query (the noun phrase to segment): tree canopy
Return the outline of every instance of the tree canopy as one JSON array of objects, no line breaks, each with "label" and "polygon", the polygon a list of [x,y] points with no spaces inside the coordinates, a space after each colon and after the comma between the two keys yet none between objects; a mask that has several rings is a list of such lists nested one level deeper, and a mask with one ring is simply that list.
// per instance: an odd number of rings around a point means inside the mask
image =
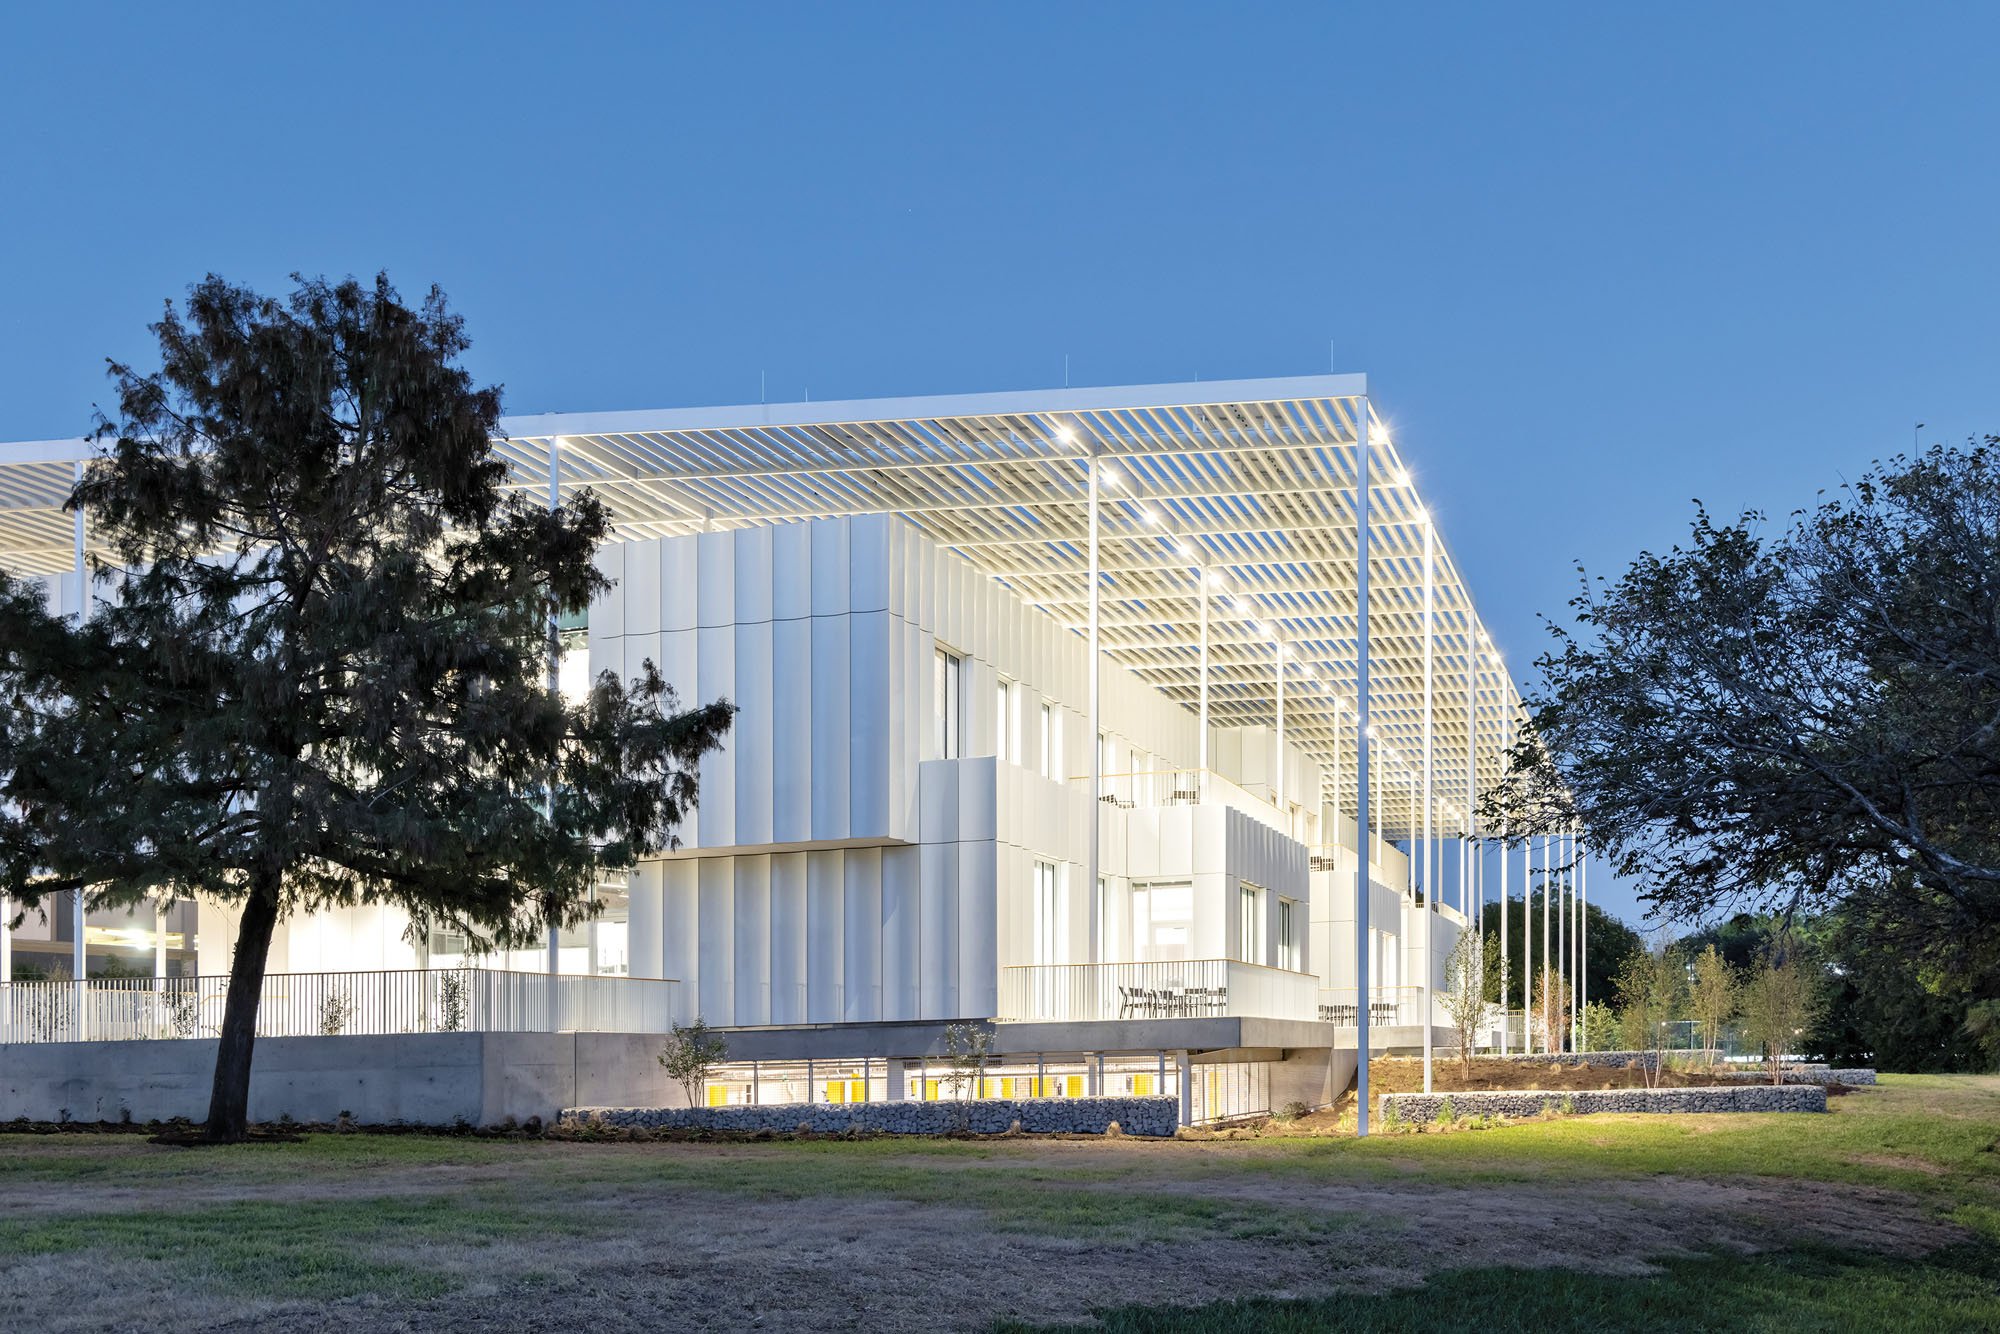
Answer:
[{"label": "tree canopy", "polygon": [[550,678],[556,620],[609,587],[591,557],[610,529],[606,510],[587,490],[554,507],[511,487],[496,447],[500,391],[475,385],[458,360],[469,344],[435,288],[413,309],[387,283],[301,281],[283,302],[209,277],[154,325],[162,364],[149,374],[113,362],[116,415],[99,419],[99,451],[70,500],[115,559],[94,569],[90,614],[76,621],[50,614],[36,586],[0,575],[0,888],[31,906],[52,893],[82,888],[92,905],[130,905],[167,891],[242,905],[209,1128],[218,1137],[242,1135],[258,991],[274,923],[288,913],[369,902],[403,909],[416,933],[443,924],[501,944],[524,941],[587,916],[597,875],[664,846],[696,796],[695,762],[724,736],[733,710],[724,700],[684,710],[651,663],[629,684],[604,673],[579,702],[566,702]]},{"label": "tree canopy", "polygon": [[1579,818],[1621,874],[1643,882],[1642,896],[1672,919],[1700,921],[1734,909],[1814,910],[1843,905],[1866,912],[1882,949],[2000,983],[2000,469],[1993,440],[1883,464],[1773,533],[1756,513],[1722,525],[1700,510],[1689,541],[1664,555],[1642,554],[1622,577],[1586,586],[1574,603],[1577,623],[1539,663],[1545,684],[1528,702],[1532,718],[1506,784],[1487,802],[1515,830]]}]

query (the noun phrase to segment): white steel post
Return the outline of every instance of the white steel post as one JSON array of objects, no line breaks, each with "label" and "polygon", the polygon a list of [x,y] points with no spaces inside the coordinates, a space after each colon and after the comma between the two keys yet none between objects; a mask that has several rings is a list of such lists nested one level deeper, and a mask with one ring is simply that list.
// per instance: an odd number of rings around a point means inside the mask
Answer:
[{"label": "white steel post", "polygon": [[1533,956],[1532,951],[1533,925],[1532,902],[1533,870],[1533,838],[1531,834],[1522,839],[1523,863],[1523,896],[1524,918],[1522,941],[1524,959],[1521,983],[1521,993],[1523,1001],[1524,1023],[1522,1050],[1524,1054],[1533,1052],[1532,1015]]},{"label": "white steel post", "polygon": [[1580,903],[1578,927],[1579,947],[1579,1050],[1587,1050],[1587,971],[1588,965],[1587,944],[1588,911],[1587,888],[1587,850],[1580,846],[1579,873],[1579,895]]},{"label": "white steel post", "polygon": [[1465,684],[1466,696],[1465,724],[1467,745],[1466,753],[1465,816],[1460,904],[1461,913],[1466,915],[1469,928],[1471,915],[1470,896],[1474,854],[1472,844],[1476,827],[1476,724],[1477,659],[1481,651],[1480,634],[1475,627],[1468,635]]},{"label": "white steel post", "polygon": [[1423,797],[1422,834],[1424,841],[1425,872],[1422,911],[1422,995],[1419,1012],[1423,1018],[1422,1033],[1423,1089],[1427,1094],[1433,1091],[1433,1035],[1430,1021],[1434,1008],[1435,862],[1432,825],[1434,806],[1434,700],[1435,530],[1426,514],[1423,523],[1422,669],[1423,673],[1422,776]]},{"label": "white steel post", "polygon": [[1085,894],[1090,907],[1090,958],[1094,963],[1100,959],[1098,892],[1100,861],[1102,754],[1100,707],[1100,597],[1099,508],[1100,480],[1095,439],[1091,441],[1084,456],[1088,473],[1087,511],[1088,543],[1088,634],[1087,735],[1090,753],[1089,776],[1089,826]]},{"label": "white steel post", "polygon": [[1509,951],[1509,925],[1510,901],[1508,879],[1508,829],[1503,821],[1498,848],[1499,855],[1500,965],[1498,987],[1500,1014],[1500,1054],[1504,1057],[1508,1055],[1509,1037],[1505,1013],[1508,1003]]},{"label": "white steel post", "polygon": [[1197,567],[1199,611],[1198,761],[1199,767],[1195,785],[1198,800],[1205,800],[1207,773],[1210,766],[1209,738],[1210,662],[1209,608],[1211,594],[1207,568]]},{"label": "white steel post", "polygon": [[[87,989],[86,906],[84,889],[80,887],[72,895],[74,929],[73,952],[73,984],[75,996],[74,1021],[75,1039],[81,1041],[87,1037],[86,1003]],[[80,504],[73,515],[74,558],[77,580],[77,621],[80,625],[86,618],[89,597],[85,547],[85,514]],[[84,479],[85,464],[79,459],[74,466],[74,481],[80,485]]]},{"label": "white steel post", "polygon": [[1370,470],[1370,402],[1364,397],[1358,402],[1356,456],[1356,568],[1357,678],[1356,705],[1357,808],[1356,819],[1357,868],[1356,885],[1357,1095],[1357,1136],[1366,1137],[1369,1127],[1370,995],[1368,959],[1369,945],[1370,862],[1368,844],[1369,786],[1370,665],[1368,596],[1370,551],[1369,508]]},{"label": "white steel post", "polygon": [[1274,658],[1276,674],[1276,723],[1275,788],[1276,804],[1281,823],[1289,836],[1291,829],[1286,807],[1285,776],[1286,770],[1285,735],[1285,684],[1286,648],[1282,638],[1274,637]]},{"label": "white steel post", "polygon": [[[1543,839],[1542,855],[1544,902],[1544,909],[1542,921],[1542,944],[1543,972],[1546,977],[1553,978],[1552,966],[1556,960],[1551,945],[1552,928],[1551,879],[1552,858],[1554,851],[1551,845],[1551,837],[1545,835]],[[1544,1036],[1545,1047],[1550,1055],[1556,1052],[1554,1028],[1552,1022]]]},{"label": "white steel post", "polygon": [[[553,607],[549,619],[549,656],[547,670],[547,686],[553,693],[560,687],[560,621]],[[551,435],[548,449],[548,509],[553,512],[560,507],[559,471],[559,437]],[[552,921],[548,927],[546,971],[551,977],[560,973],[560,928]],[[554,819],[553,773],[546,805],[549,818]]]}]

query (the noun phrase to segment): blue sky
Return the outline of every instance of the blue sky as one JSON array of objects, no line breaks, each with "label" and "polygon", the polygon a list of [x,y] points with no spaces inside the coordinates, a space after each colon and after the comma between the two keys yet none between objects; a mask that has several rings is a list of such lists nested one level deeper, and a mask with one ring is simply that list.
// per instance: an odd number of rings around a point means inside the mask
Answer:
[{"label": "blue sky", "polygon": [[[1365,369],[1517,675],[1546,641],[1536,615],[1563,610],[1579,560],[1604,573],[1684,532],[1691,498],[1782,513],[1909,442],[2000,430],[2000,94],[1991,75],[2000,9],[1969,6],[1199,6],[1145,5],[594,7],[12,6],[0,26],[0,440],[78,434],[103,390],[103,357],[147,357],[146,321],[204,271],[275,290],[290,273],[389,272],[410,294],[434,280],[469,319],[475,365],[517,413],[754,401],[763,372],[773,399],[1016,388],[1079,385]],[[1594,897],[1630,914],[1630,891],[1596,877]]]}]

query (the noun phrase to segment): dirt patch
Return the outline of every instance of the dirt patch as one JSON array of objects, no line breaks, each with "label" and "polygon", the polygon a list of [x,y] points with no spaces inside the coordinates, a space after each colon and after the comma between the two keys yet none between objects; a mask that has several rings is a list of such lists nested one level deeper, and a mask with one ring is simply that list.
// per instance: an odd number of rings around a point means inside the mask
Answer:
[{"label": "dirt patch", "polygon": [[[1199,1304],[1232,1297],[1304,1295],[1405,1286],[1441,1269],[1490,1264],[1642,1273],[1658,1257],[1720,1247],[1748,1251],[1805,1240],[1914,1256],[1963,1236],[1896,1192],[1792,1181],[1649,1178],[1540,1186],[1518,1183],[1454,1187],[1225,1170],[1255,1146],[1021,1141],[983,1153],[856,1155],[853,1170],[892,1168],[938,1173],[938,1203],[801,1189],[798,1198],[693,1187],[670,1178],[676,1168],[804,1171],[811,1163],[784,1146],[525,1145],[478,1167],[380,1162],[297,1180],[62,1183],[0,1188],[0,1213],[38,1194],[40,1209],[187,1208],[197,1200],[463,1199],[468,1191],[589,1221],[585,1236],[510,1235],[481,1242],[448,1232],[413,1255],[360,1235],[361,1260],[421,1264],[449,1292],[302,1302],[233,1295],[225,1283],[192,1283],[180,1260],[91,1251],[0,1258],[0,1326],[61,1332],[88,1329],[488,1330],[502,1328],[864,1330],[983,1329],[996,1320],[1073,1321],[1111,1304]],[[1160,1202],[1159,1212],[1195,1220],[1187,1229],[1138,1240],[1112,1229],[1048,1227],[965,1203],[972,1168],[1006,1171],[1008,1198],[1046,1193]]]}]

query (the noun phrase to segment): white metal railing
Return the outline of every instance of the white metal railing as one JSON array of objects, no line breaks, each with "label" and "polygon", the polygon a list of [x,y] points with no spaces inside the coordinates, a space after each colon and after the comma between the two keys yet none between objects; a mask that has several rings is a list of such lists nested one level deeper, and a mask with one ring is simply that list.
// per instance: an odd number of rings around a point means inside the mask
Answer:
[{"label": "white metal railing", "polygon": [[[1421,986],[1372,987],[1369,1020],[1371,1028],[1421,1024],[1423,992]],[[1355,987],[1319,989],[1318,994],[1318,1017],[1339,1027],[1358,1027],[1359,1009]],[[1440,1005],[1438,993],[1433,993],[1433,1024],[1439,1022]]]},{"label": "white metal railing", "polygon": [[[1277,804],[1275,788],[1240,784],[1215,771],[1196,768],[1165,768],[1124,773],[1100,774],[1100,801],[1120,808],[1184,806],[1215,804],[1230,806],[1288,836],[1295,835]],[[1088,783],[1088,775],[1070,778],[1071,783]]]},{"label": "white metal railing", "polygon": [[1223,959],[1185,961],[1011,966],[1002,970],[1000,1017],[1005,1021],[1058,1022],[1122,1019],[1211,1017],[1218,1016],[1312,1019],[1317,980],[1314,975]]},{"label": "white metal railing", "polygon": [[[265,976],[258,1009],[257,1032],[260,1036],[366,1035],[433,1032],[665,1032],[678,1015],[679,984],[676,980],[562,975],[469,968],[273,974]],[[198,977],[37,981],[0,984],[0,1043],[216,1037],[220,1031],[228,987],[227,975]]]}]

